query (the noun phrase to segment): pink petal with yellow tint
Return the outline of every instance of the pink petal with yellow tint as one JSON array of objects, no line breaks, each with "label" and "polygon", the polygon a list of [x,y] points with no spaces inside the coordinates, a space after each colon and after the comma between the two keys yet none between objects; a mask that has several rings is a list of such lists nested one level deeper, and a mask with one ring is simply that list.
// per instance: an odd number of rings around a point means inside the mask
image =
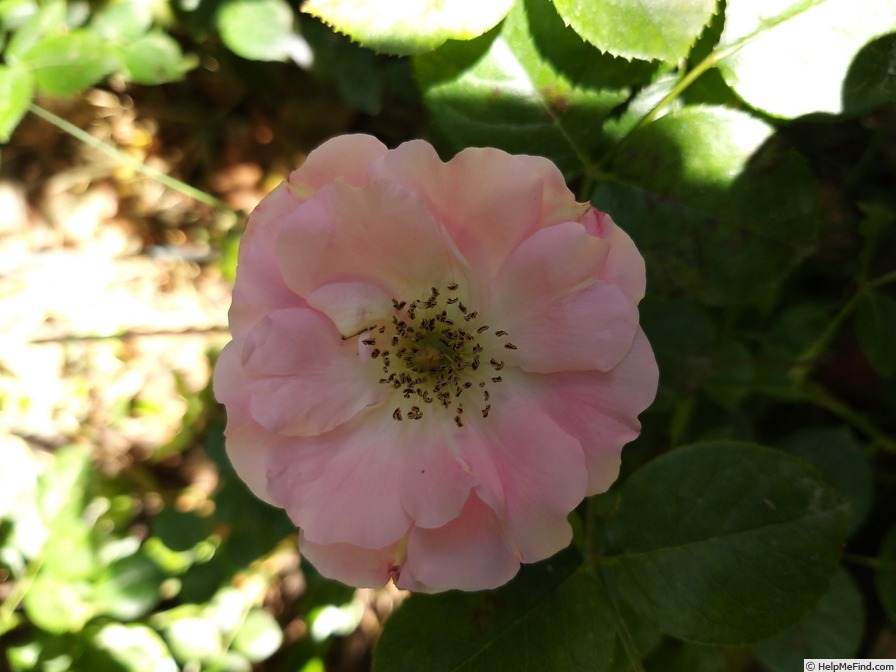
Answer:
[{"label": "pink petal with yellow tint", "polygon": [[356,587],[374,588],[381,587],[391,579],[395,573],[396,563],[401,561],[401,543],[395,543],[383,548],[369,548],[343,543],[319,544],[312,542],[301,533],[299,543],[300,552],[308,560],[325,576]]},{"label": "pink petal with yellow tint", "polygon": [[334,137],[310,152],[302,166],[290,174],[288,182],[296,187],[298,191],[317,191],[320,187],[341,179],[353,186],[364,186],[368,181],[368,167],[388,153],[387,147],[373,136],[361,134]]}]

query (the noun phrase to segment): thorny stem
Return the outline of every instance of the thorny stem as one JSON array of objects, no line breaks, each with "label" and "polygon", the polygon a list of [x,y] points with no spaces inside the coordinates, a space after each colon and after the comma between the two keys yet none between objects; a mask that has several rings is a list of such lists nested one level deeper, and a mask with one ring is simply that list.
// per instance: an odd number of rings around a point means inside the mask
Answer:
[{"label": "thorny stem", "polygon": [[806,389],[798,390],[797,395],[798,400],[814,404],[826,410],[858,430],[872,441],[872,446],[879,445],[888,452],[896,454],[896,442],[865,416],[832,396],[823,388],[816,386],[811,386]]},{"label": "thorny stem", "polygon": [[165,186],[197,201],[226,212],[235,212],[227,204],[215,197],[147,165],[143,162],[125,154],[115,147],[94,137],[80,128],[36,104],[32,103],[28,108],[32,113],[86,144]]}]

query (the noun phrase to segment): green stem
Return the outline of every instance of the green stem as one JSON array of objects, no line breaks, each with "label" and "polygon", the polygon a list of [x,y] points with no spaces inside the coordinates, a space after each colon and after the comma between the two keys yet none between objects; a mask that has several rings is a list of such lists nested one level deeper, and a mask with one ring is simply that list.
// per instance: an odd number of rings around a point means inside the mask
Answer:
[{"label": "green stem", "polygon": [[851,564],[866,567],[870,569],[896,572],[896,561],[889,561],[855,554],[845,553],[842,559]]},{"label": "green stem", "polygon": [[227,204],[215,197],[147,165],[143,162],[125,154],[115,147],[94,137],[78,127],[32,102],[29,109],[32,113],[57,127],[61,130],[119,162],[156,181],[171,189],[183,194],[197,201],[223,211],[234,212]]},{"label": "green stem", "polygon": [[797,399],[806,402],[814,404],[828,411],[856,429],[872,441],[871,447],[879,445],[885,450],[896,455],[896,442],[866,417],[846,404],[836,399],[821,387],[811,386],[802,390],[797,390]]},{"label": "green stem", "polygon": [[31,561],[27,566],[24,574],[15,584],[5,600],[0,606],[0,624],[5,624],[10,622],[15,611],[23,600],[41,567],[43,563],[43,557],[39,556]]},{"label": "green stem", "polygon": [[843,323],[856,308],[859,302],[868,292],[896,281],[896,270],[861,284],[859,289],[832,319],[819,337],[803,352],[790,372],[790,378],[798,388],[803,385],[817,362],[826,348],[836,335]]},{"label": "green stem", "polygon": [[623,617],[617,600],[614,595],[608,579],[604,571],[598,571],[599,575],[605,587],[607,595],[613,608],[616,631],[630,664],[630,670],[633,672],[645,672],[641,660],[641,656],[634,641]]}]

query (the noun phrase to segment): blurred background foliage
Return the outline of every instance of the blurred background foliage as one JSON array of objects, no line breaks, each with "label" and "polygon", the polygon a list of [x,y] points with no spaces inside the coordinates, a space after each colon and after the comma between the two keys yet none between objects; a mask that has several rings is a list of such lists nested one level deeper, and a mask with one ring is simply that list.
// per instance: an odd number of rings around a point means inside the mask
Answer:
[{"label": "blurred background foliage", "polygon": [[[0,666],[15,670],[155,671],[533,669],[539,670],[794,670],[804,657],[896,657],[896,188],[896,12],[887,0],[594,2],[519,0],[396,3],[309,0],[300,8],[281,0],[0,0],[0,457]],[[226,341],[226,313],[244,215],[321,141],[337,133],[371,132],[391,146],[414,137],[430,137],[446,158],[465,146],[486,145],[552,158],[581,198],[608,212],[636,240],[647,261],[650,287],[640,315],[660,362],[661,386],[639,439],[625,450],[621,483],[575,513],[575,546],[492,593],[407,597],[393,589],[355,591],[320,577],[299,559],[293,528],[283,513],[257,501],[236,478],[223,451],[223,415],[207,387],[215,354]],[[784,498],[792,513],[755,514],[727,540],[708,515],[683,528],[710,549],[679,564],[669,560],[681,549],[656,542],[689,514],[687,495],[724,474],[727,491],[705,492],[700,505],[719,511],[759,489]],[[687,601],[721,567],[724,586],[695,605]],[[780,559],[812,557],[801,570]]]}]

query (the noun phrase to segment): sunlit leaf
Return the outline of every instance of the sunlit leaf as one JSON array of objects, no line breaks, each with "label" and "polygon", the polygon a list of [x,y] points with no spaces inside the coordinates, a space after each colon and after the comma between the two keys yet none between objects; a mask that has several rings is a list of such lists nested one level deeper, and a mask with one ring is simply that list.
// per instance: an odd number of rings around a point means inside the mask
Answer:
[{"label": "sunlit leaf", "polygon": [[612,214],[615,221],[633,237],[647,260],[649,285],[658,291],[685,295],[711,303],[734,304],[754,300],[775,287],[791,268],[813,249],[817,222],[817,191],[811,174],[800,155],[773,139],[770,126],[740,111],[708,106],[690,106],[671,113],[634,131],[615,151],[611,178],[597,186],[591,201],[599,208]]},{"label": "sunlit leaf", "polygon": [[[870,95],[869,91],[880,87],[889,88],[891,100],[896,82],[896,73],[877,62],[868,61],[859,64],[860,72],[850,73],[851,64],[860,50],[871,41],[896,29],[896,13],[890,0],[863,0],[858,4],[853,0],[791,0],[785,3],[774,0],[728,0],[724,28],[719,45],[724,55],[719,67],[729,85],[749,104],[772,115],[790,118],[815,112],[838,114],[845,111],[864,111],[881,102],[879,94]],[[848,74],[854,82],[845,86]]]},{"label": "sunlit leaf", "polygon": [[244,655],[252,662],[259,662],[268,658],[279,648],[283,640],[283,634],[280,626],[271,614],[261,609],[252,609],[246,616],[245,620],[233,639],[233,648]]},{"label": "sunlit leaf", "polygon": [[861,641],[864,628],[865,617],[861,594],[849,574],[840,568],[834,576],[830,588],[810,612],[791,628],[779,636],[758,645],[756,651],[760,660],[773,672],[788,672],[801,667],[805,658],[849,658],[856,655]]},{"label": "sunlit leaf", "polygon": [[131,624],[109,623],[91,633],[87,650],[81,660],[85,670],[114,670],[118,672],[177,672],[178,668],[162,638],[153,630],[141,624]]},{"label": "sunlit leaf", "polygon": [[555,5],[566,23],[570,25],[584,38],[603,51],[627,58],[656,59],[672,62],[684,57],[716,10],[716,0],[613,0],[606,2],[582,2],[578,0],[555,0]]},{"label": "sunlit leaf", "polygon": [[8,141],[12,133],[26,112],[32,99],[34,86],[33,77],[30,71],[19,65],[10,66],[0,65],[0,144]]},{"label": "sunlit leaf", "polygon": [[154,31],[140,37],[125,47],[123,56],[125,79],[141,84],[153,85],[180,80],[189,69],[194,65],[194,61],[184,57],[179,45],[170,35],[160,31]]},{"label": "sunlit leaf", "polygon": [[660,629],[679,638],[710,644],[745,644],[768,638],[796,622],[826,591],[838,559],[849,513],[845,502],[804,463],[777,451],[747,443],[707,442],[673,450],[645,466],[628,479],[618,491],[618,506],[605,525],[609,552],[602,558],[624,600]]},{"label": "sunlit leaf", "polygon": [[225,0],[219,7],[216,17],[217,26],[225,45],[235,53],[247,59],[263,61],[280,61],[292,58],[301,63],[307,62],[310,58],[307,45],[294,28],[295,16],[291,7],[285,0]]},{"label": "sunlit leaf", "polygon": [[[549,157],[566,172],[581,172],[590,162],[589,155],[602,143],[601,124],[614,107],[626,99],[629,91],[619,87],[611,64],[607,69],[608,88],[597,90],[592,79],[588,87],[575,85],[544,58],[535,41],[525,3],[519,2],[499,28],[470,42],[451,42],[433,52],[415,58],[415,72],[437,133],[454,152],[466,146],[492,146],[518,153],[540,154]],[[555,46],[562,40],[583,47],[580,39],[572,30],[566,29],[556,34]]]},{"label": "sunlit leaf", "polygon": [[120,62],[116,55],[114,47],[97,33],[85,29],[81,29],[43,39],[22,55],[21,59],[24,64],[33,69],[38,92],[55,96],[64,96],[78,93],[83,91],[120,67]]},{"label": "sunlit leaf", "polygon": [[164,577],[157,565],[141,552],[137,554],[115,561],[103,570],[95,583],[93,599],[99,612],[123,620],[132,620],[146,614],[160,599],[159,586]]},{"label": "sunlit leaf", "polygon": [[438,0],[395,0],[383,3],[375,3],[364,0],[309,0],[302,7],[303,11],[319,18],[366,47],[379,52],[401,55],[417,54],[432,50],[448,40],[467,40],[477,37],[495,26],[507,14],[514,0],[453,0],[449,3]]},{"label": "sunlit leaf", "polygon": [[389,619],[375,651],[374,672],[394,672],[487,670],[515,672],[539,672],[545,670],[585,670],[596,672],[607,670],[612,659],[616,638],[611,603],[601,582],[573,551],[566,551],[545,562],[524,568],[510,584],[496,590],[476,593],[450,592],[432,596],[414,595]]}]

